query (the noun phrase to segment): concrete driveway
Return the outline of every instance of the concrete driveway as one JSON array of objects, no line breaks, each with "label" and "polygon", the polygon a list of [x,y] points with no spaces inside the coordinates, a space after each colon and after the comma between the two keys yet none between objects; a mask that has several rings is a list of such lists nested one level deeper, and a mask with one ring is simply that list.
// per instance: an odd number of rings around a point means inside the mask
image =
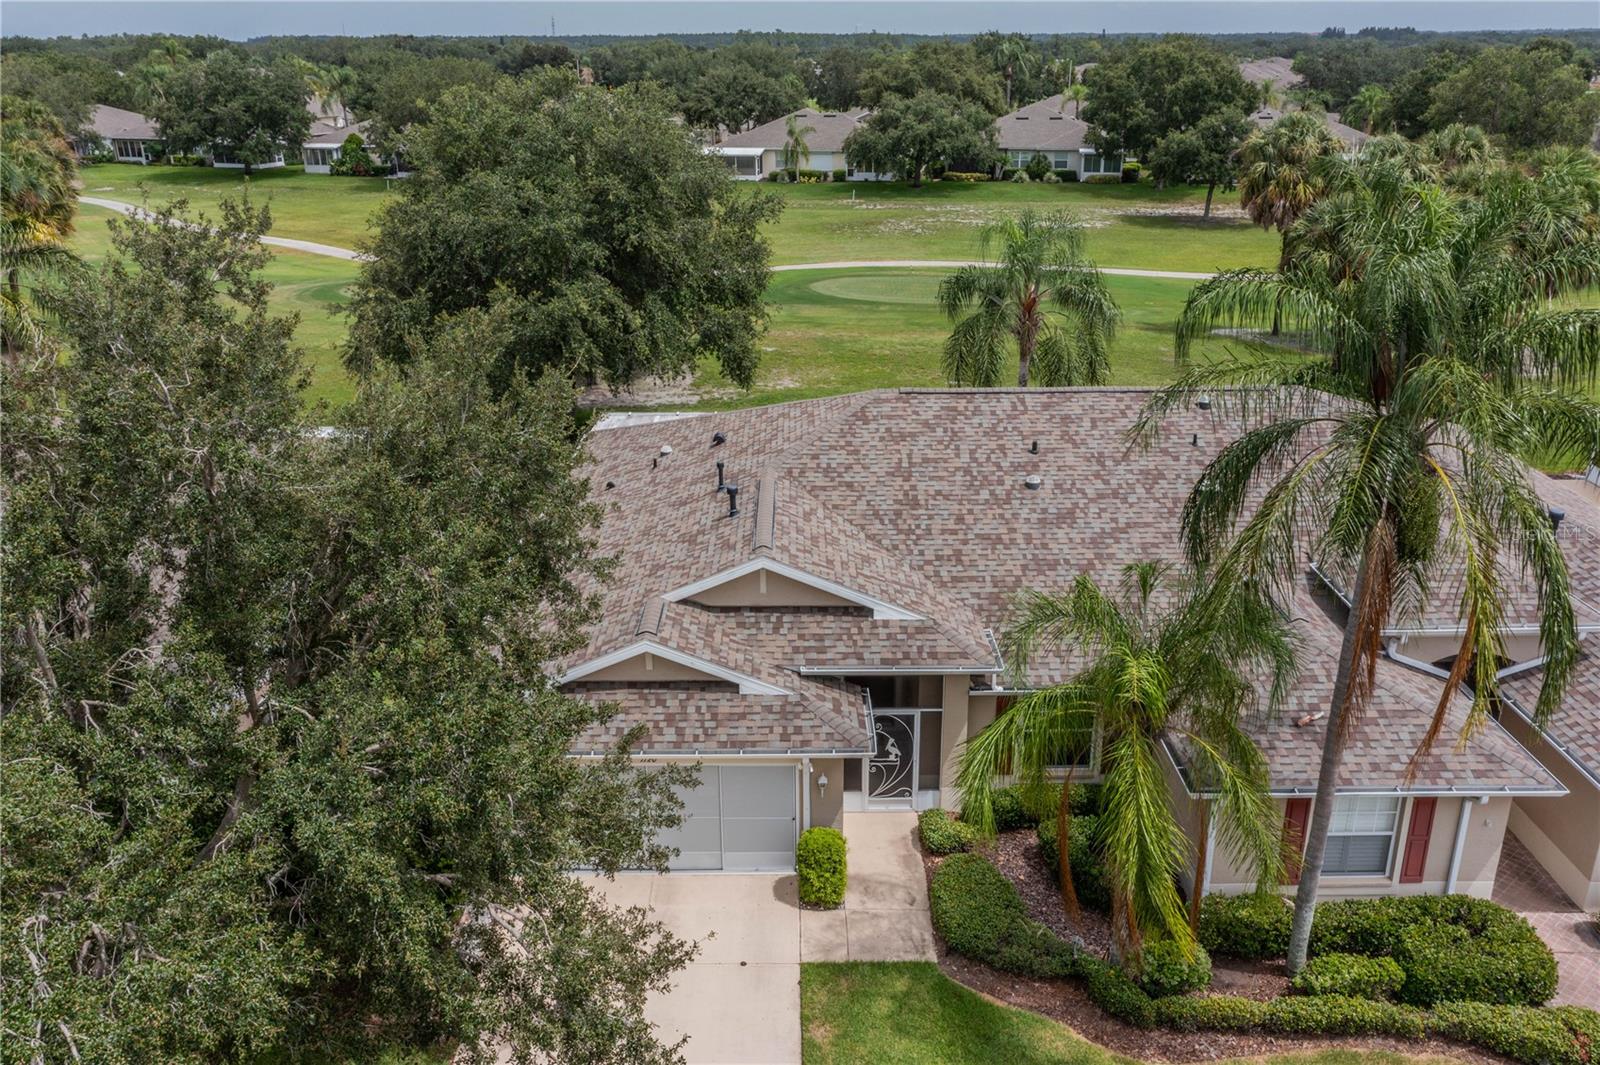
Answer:
[{"label": "concrete driveway", "polygon": [[685,1058],[690,1065],[798,1065],[801,1059],[799,974],[800,952],[800,914],[793,875],[764,874],[679,874],[668,875],[624,874],[611,881],[594,876],[583,879],[616,906],[644,906],[673,933],[701,944],[700,954],[679,975],[672,991],[647,1003],[646,1016],[668,1043],[686,1035]]}]

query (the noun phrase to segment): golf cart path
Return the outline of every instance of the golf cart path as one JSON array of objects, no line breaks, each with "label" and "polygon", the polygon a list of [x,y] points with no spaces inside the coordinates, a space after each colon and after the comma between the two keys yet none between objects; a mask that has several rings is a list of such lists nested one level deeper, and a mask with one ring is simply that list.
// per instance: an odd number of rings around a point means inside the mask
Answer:
[{"label": "golf cart path", "polygon": [[[774,272],[854,268],[953,268],[994,265],[975,260],[842,260],[781,265],[769,268]],[[351,249],[293,238],[265,236],[261,238],[263,244],[349,261],[366,261],[367,255]],[[1100,272],[1105,275],[1200,281],[1214,277],[1212,273],[1111,267],[1100,267]],[[136,217],[149,217],[150,213],[138,205],[94,196],[79,196],[80,202]]]},{"label": "golf cart path", "polygon": [[[291,238],[263,236],[261,242],[267,245],[349,261],[364,261],[369,257],[354,250],[331,245]],[[90,196],[79,196],[79,202],[111,210],[131,217],[150,218],[153,214],[140,206],[120,201]]]}]

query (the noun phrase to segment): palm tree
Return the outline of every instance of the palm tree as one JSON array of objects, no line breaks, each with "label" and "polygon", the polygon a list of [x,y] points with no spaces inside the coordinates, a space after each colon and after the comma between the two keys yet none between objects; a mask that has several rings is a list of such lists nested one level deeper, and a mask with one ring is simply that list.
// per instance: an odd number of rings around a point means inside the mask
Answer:
[{"label": "palm tree", "polygon": [[349,124],[348,101],[357,90],[358,76],[351,67],[334,65],[324,68],[313,68],[308,75],[308,85],[320,102],[321,113],[326,116],[338,115],[340,126]]},{"label": "palm tree", "polygon": [[0,299],[0,333],[6,365],[13,367],[24,351],[35,349],[42,338],[42,326],[23,283],[24,275],[36,277],[73,268],[78,261],[64,243],[72,231],[76,204],[76,157],[61,122],[46,108],[37,102],[5,97],[0,100],[0,258],[5,280]]},{"label": "palm tree", "polygon": [[1366,133],[1382,132],[1392,125],[1391,107],[1392,101],[1390,93],[1381,85],[1369,84],[1361,88],[1345,107],[1343,116],[1346,121],[1358,126]]},{"label": "palm tree", "polygon": [[[1100,844],[1111,884],[1113,956],[1136,969],[1143,939],[1151,934],[1192,946],[1195,938],[1175,884],[1188,850],[1162,770],[1164,743],[1176,743],[1188,751],[1196,784],[1209,800],[1219,837],[1250,864],[1264,883],[1276,883],[1282,867],[1279,818],[1268,792],[1268,767],[1244,726],[1257,711],[1274,709],[1293,676],[1294,648],[1274,607],[1234,586],[1205,584],[1157,562],[1126,565],[1114,594],[1083,575],[1062,595],[1031,592],[1020,601],[1020,619],[1005,635],[1005,655],[1019,687],[1027,683],[1029,664],[1043,651],[1068,654],[1088,663],[1063,683],[1031,692],[963,746],[958,779],[964,817],[992,832],[991,793],[996,776],[1015,773],[1028,803],[1037,811],[1045,800],[1048,770],[1091,730],[1099,735],[1103,814]],[[1058,838],[1064,894],[1070,885],[1065,824],[1068,788],[1061,788]],[[1270,677],[1264,702],[1251,678]]]},{"label": "palm tree", "polygon": [[1295,910],[1289,957],[1291,974],[1303,966],[1343,749],[1366,707],[1383,631],[1393,615],[1427,601],[1433,575],[1449,568],[1461,575],[1461,642],[1419,755],[1433,744],[1459,691],[1470,685],[1472,698],[1460,741],[1484,725],[1495,701],[1504,616],[1503,581],[1529,578],[1536,588],[1546,678],[1535,712],[1540,722],[1559,706],[1577,650],[1568,574],[1545,507],[1530,485],[1519,456],[1547,451],[1600,455],[1600,406],[1576,386],[1593,382],[1600,367],[1600,310],[1558,310],[1545,301],[1551,282],[1563,293],[1600,283],[1600,241],[1532,252],[1520,242],[1519,203],[1497,191],[1469,200],[1416,180],[1403,166],[1380,162],[1351,167],[1333,193],[1296,223],[1297,256],[1278,271],[1236,270],[1200,284],[1189,297],[1177,327],[1179,357],[1217,326],[1253,326],[1282,309],[1324,354],[1292,365],[1262,345],[1188,372],[1146,405],[1135,438],[1153,441],[1163,416],[1206,395],[1241,417],[1244,431],[1209,464],[1186,502],[1180,527],[1187,554],[1196,565],[1213,563],[1220,578],[1265,584],[1299,577],[1307,555],[1353,577]]},{"label": "palm tree", "polygon": [[957,323],[943,350],[943,368],[948,381],[991,388],[999,383],[1006,350],[1013,341],[1019,354],[1018,387],[1026,387],[1035,373],[1046,386],[1103,384],[1108,370],[1107,349],[1121,315],[1098,270],[1084,254],[1084,227],[1064,211],[1041,215],[1031,210],[984,227],[980,238],[984,258],[998,241],[1000,258],[994,264],[966,265],[941,282],[937,299],[949,318]]},{"label": "palm tree", "polygon": [[1420,140],[1422,155],[1435,169],[1442,179],[1448,180],[1459,171],[1472,171],[1478,174],[1498,163],[1499,154],[1486,134],[1480,127],[1455,123],[1432,131]]},{"label": "palm tree", "polygon": [[1038,57],[1027,40],[1019,36],[1012,35],[998,43],[995,53],[995,60],[1000,66],[1005,85],[1007,111],[1012,108],[1014,79],[1018,76],[1025,76],[1035,69]]},{"label": "palm tree", "polygon": [[786,143],[783,152],[783,167],[790,171],[790,181],[798,180],[798,170],[802,162],[810,162],[811,153],[805,137],[817,131],[812,125],[799,126],[797,116],[791,113],[785,120]]},{"label": "palm tree", "polygon": [[1077,118],[1081,109],[1081,105],[1088,95],[1088,87],[1080,80],[1070,85],[1064,92],[1062,104],[1064,110],[1066,101],[1070,99],[1073,103],[1073,117]]}]

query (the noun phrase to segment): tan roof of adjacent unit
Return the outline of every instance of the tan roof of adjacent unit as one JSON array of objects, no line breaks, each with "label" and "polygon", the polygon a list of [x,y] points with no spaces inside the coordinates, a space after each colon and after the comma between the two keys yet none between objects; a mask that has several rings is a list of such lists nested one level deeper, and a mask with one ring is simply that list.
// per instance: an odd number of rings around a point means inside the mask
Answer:
[{"label": "tan roof of adjacent unit", "polygon": [[[1562,706],[1544,726],[1544,736],[1555,744],[1600,787],[1600,646],[1590,645],[1574,668]],[[1543,669],[1532,669],[1507,677],[1501,684],[1501,694],[1514,711],[1531,723],[1545,678]],[[1536,751],[1542,741],[1537,741],[1532,745]]]},{"label": "tan roof of adjacent unit", "polygon": [[862,121],[871,112],[864,108],[823,112],[808,107],[726,138],[712,148],[749,148],[782,149],[788,142],[787,117],[795,117],[798,127],[811,126],[814,130],[804,138],[811,152],[835,152],[843,150],[845,139],[860,126]]},{"label": "tan roof of adjacent unit", "polygon": [[[1371,137],[1364,132],[1341,122],[1337,113],[1313,112],[1321,114],[1330,131],[1349,149],[1361,148]],[[1250,114],[1251,121],[1259,128],[1267,128],[1294,109],[1283,110],[1263,105]]]},{"label": "tan roof of adjacent unit", "polygon": [[1000,150],[1023,150],[1062,151],[1080,149],[1087,145],[1088,125],[1073,115],[1076,104],[1068,102],[1063,110],[1063,94],[1058,94],[1025,106],[995,120],[998,143]]},{"label": "tan roof of adjacent unit", "polygon": [[[1179,557],[1176,516],[1190,488],[1228,434],[1210,413],[1175,414],[1151,449],[1129,450],[1122,435],[1150,394],[1142,389],[883,391],[669,420],[634,421],[591,434],[586,475],[606,515],[599,534],[600,551],[619,558],[588,648],[557,665],[563,670],[627,649],[642,637],[782,688],[786,696],[741,696],[733,685],[713,686],[704,699],[677,688],[573,684],[573,692],[618,704],[620,715],[597,742],[639,722],[648,730],[645,750],[864,750],[868,740],[860,692],[816,672],[846,675],[906,668],[971,674],[980,686],[1001,670],[994,637],[1010,621],[1014,597],[1025,589],[1063,589],[1082,572],[1110,584],[1129,561]],[[1503,790],[1559,788],[1547,772],[1503,732],[1493,729],[1459,752],[1449,738],[1409,776],[1406,763],[1440,696],[1436,680],[1387,661],[1380,664],[1372,714],[1349,750],[1348,787]],[[1322,732],[1283,723],[1327,705],[1340,628],[1306,597],[1295,626],[1307,645],[1304,670],[1282,720],[1259,727],[1279,788],[1308,788],[1315,780]],[[761,560],[859,593],[861,602],[890,608],[887,617],[858,605],[796,609],[719,608],[661,597]],[[1027,683],[1041,685],[1065,679],[1081,664],[1066,650],[1037,656]],[[715,488],[718,459],[740,491],[737,518]]]},{"label": "tan roof of adjacent unit", "polygon": [[155,122],[143,114],[106,105],[95,105],[90,113],[88,126],[103,139],[155,140],[160,138]]},{"label": "tan roof of adjacent unit", "polygon": [[1305,81],[1304,77],[1292,70],[1293,59],[1287,57],[1276,56],[1242,61],[1239,64],[1240,73],[1247,81],[1261,86],[1271,80],[1277,89],[1286,89],[1300,84]]}]

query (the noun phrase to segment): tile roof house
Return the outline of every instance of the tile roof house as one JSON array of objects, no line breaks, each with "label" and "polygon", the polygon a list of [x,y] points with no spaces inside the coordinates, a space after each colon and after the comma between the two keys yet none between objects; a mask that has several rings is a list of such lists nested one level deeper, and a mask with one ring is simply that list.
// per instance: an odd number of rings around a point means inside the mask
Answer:
[{"label": "tile roof house", "polygon": [[91,110],[87,125],[74,140],[76,150],[81,157],[107,150],[111,151],[118,162],[148,164],[161,150],[161,137],[153,119],[139,113],[105,105],[95,105]]},{"label": "tile roof house", "polygon": [[886,176],[852,166],[845,157],[844,142],[871,113],[866,107],[839,111],[820,111],[807,107],[788,115],[731,135],[708,147],[706,151],[724,159],[735,177],[744,180],[759,180],[783,168],[783,154],[788,143],[787,120],[793,117],[798,128],[813,127],[805,138],[810,155],[801,161],[800,168],[819,171],[846,170],[848,180],[877,180]]},{"label": "tile roof house", "polygon": [[[604,611],[587,647],[553,666],[565,691],[616,707],[616,717],[579,743],[579,754],[595,754],[628,729],[642,725],[641,759],[698,759],[706,785],[687,796],[690,818],[669,837],[684,868],[788,868],[799,828],[838,823],[843,809],[952,807],[958,747],[1004,711],[1017,690],[1063,681],[1080,665],[1069,650],[1040,655],[1020,681],[1007,670],[997,636],[1010,622],[1014,597],[1026,589],[1060,589],[1082,573],[1111,582],[1130,561],[1179,557],[1175,513],[1226,433],[1209,412],[1174,416],[1164,437],[1147,451],[1128,451],[1122,436],[1149,394],[1138,389],[886,390],[733,412],[670,417],[606,416],[590,436],[587,479],[604,513],[598,547],[619,561],[600,593]],[[1567,786],[1497,722],[1461,748],[1447,741],[1410,764],[1441,695],[1438,679],[1395,660],[1379,664],[1372,708],[1348,747],[1336,819],[1341,834],[1325,869],[1325,892],[1353,894],[1457,890],[1488,895],[1513,802],[1565,794]],[[1315,787],[1323,731],[1295,723],[1326,708],[1345,608],[1333,590],[1308,571],[1292,603],[1293,626],[1305,645],[1300,677],[1279,717],[1254,723],[1287,824],[1302,824]],[[1199,825],[1199,805],[1181,743],[1171,743],[1170,787],[1191,825]],[[1229,855],[1213,852],[1205,889],[1231,892],[1253,887]],[[1451,725],[1464,723],[1465,703],[1449,709]],[[1094,751],[1087,751],[1079,779],[1094,773]]]}]

